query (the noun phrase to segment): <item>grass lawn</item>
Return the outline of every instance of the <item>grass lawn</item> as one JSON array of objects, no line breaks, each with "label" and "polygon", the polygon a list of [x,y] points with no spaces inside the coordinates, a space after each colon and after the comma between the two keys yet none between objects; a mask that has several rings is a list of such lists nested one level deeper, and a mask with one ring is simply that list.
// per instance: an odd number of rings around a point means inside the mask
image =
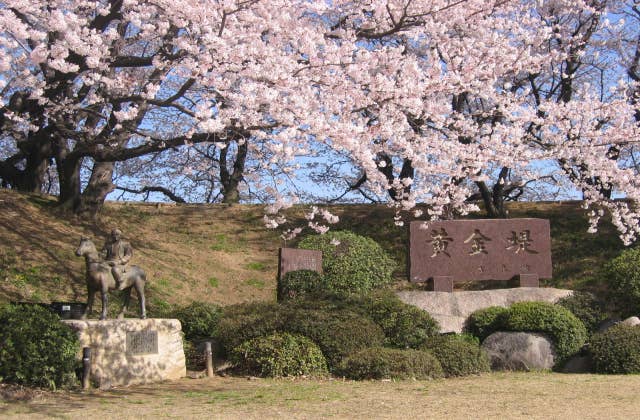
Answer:
[{"label": "grass lawn", "polygon": [[367,381],[359,382],[336,380],[302,379],[256,379],[221,377],[197,379],[185,379],[175,382],[103,391],[93,390],[87,393],[62,391],[54,392],[40,392],[29,400],[0,400],[0,418],[69,418],[73,419],[100,418],[126,419],[131,418],[233,418],[251,419],[278,418],[432,418],[436,419],[467,418],[500,418],[627,419],[636,418],[640,412],[640,400],[636,392],[640,387],[640,375],[573,375],[542,372],[524,373],[493,373],[480,376],[429,381]]}]

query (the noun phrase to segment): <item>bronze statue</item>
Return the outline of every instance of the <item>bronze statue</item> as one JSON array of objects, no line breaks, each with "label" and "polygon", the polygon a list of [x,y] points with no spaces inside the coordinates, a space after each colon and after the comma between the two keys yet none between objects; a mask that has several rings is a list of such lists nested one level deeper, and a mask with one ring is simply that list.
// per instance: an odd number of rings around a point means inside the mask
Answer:
[{"label": "bronze statue", "polygon": [[126,273],[127,265],[133,254],[133,250],[129,242],[122,239],[122,232],[116,228],[111,231],[111,235],[106,241],[102,249],[102,254],[106,262],[112,267],[111,270],[116,283],[116,288],[120,289],[121,276]]},{"label": "bronze statue", "polygon": [[[123,307],[118,315],[119,319],[123,318],[129,304],[132,287],[136,290],[140,304],[140,319],[146,319],[144,288],[146,281],[146,274],[138,265],[133,265],[121,271],[118,266],[119,286],[114,275],[116,265],[125,265],[129,261],[131,253],[129,249],[129,256],[123,264],[124,258],[120,257],[109,262],[105,262],[100,256],[94,244],[90,239],[82,237],[75,255],[84,257],[86,265],[86,277],[88,292],[88,299],[83,318],[87,317],[91,311],[96,291],[101,291],[102,309],[100,320],[107,319],[108,290],[123,290],[124,296]],[[120,235],[112,235],[112,239],[117,236],[121,246]],[[114,241],[114,249],[121,249],[116,246]],[[121,255],[119,251],[113,255]]]}]

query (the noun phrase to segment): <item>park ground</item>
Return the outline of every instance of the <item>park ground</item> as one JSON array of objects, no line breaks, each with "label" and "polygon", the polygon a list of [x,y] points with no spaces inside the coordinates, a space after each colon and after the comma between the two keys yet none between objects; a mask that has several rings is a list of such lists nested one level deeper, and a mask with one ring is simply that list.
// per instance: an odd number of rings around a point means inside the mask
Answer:
[{"label": "park ground", "polygon": [[[640,411],[640,375],[619,376],[599,375],[571,375],[544,372],[496,373],[473,377],[427,381],[344,381],[337,379],[263,379],[222,377],[180,380],[175,382],[108,390],[42,392],[0,384],[0,418],[105,418],[109,419],[170,418],[438,418],[563,418],[590,419],[637,418]],[[163,205],[108,203],[98,218],[92,221],[75,220],[57,212],[53,197],[20,194],[0,188],[0,302],[17,301],[41,302],[86,300],[83,262],[73,254],[81,235],[90,236],[100,246],[111,228],[119,226],[135,247],[134,261],[149,272],[148,305],[151,313],[198,300],[226,305],[240,302],[275,299],[278,247],[285,245],[276,232],[265,230],[262,222],[263,206],[187,205]],[[593,275],[601,265],[624,249],[609,222],[598,235],[587,234],[587,223],[578,203],[515,203],[509,208],[513,217],[543,217],[551,220],[553,278],[542,282],[546,286],[599,291],[607,287]],[[342,219],[337,229],[347,229],[375,238],[398,262],[398,287],[413,287],[406,280],[407,228],[394,226],[392,210],[381,206],[347,205],[331,207]],[[292,209],[292,219],[303,220],[304,207]],[[117,312],[118,299],[112,299],[111,313]]]},{"label": "park ground", "polygon": [[409,419],[415,418],[444,419],[488,418],[501,419],[535,418],[544,419],[637,419],[640,407],[637,391],[640,387],[640,375],[617,375],[563,374],[544,372],[513,373],[508,372],[428,381],[345,381],[338,379],[269,379],[220,377],[193,379],[102,391],[92,390],[88,392],[13,390],[0,390],[0,417],[15,419],[59,418],[66,419],[155,419],[168,418],[191,419],[207,418],[224,419],[251,419],[364,418],[371,419],[386,418]]}]

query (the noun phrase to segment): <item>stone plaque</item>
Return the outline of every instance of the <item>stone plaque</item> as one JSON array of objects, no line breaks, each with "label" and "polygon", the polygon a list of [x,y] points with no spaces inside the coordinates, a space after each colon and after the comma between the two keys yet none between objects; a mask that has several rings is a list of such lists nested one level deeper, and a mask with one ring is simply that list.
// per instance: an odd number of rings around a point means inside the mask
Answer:
[{"label": "stone plaque", "polygon": [[423,282],[433,278],[436,291],[451,291],[453,283],[457,281],[482,280],[508,280],[517,275],[521,277],[521,286],[537,286],[537,278],[551,278],[552,272],[550,245],[550,221],[542,219],[525,218],[521,219],[491,219],[424,222],[410,222],[410,280],[414,282]]},{"label": "stone plaque", "polygon": [[126,334],[126,353],[134,355],[151,354],[158,354],[158,331],[143,330],[145,331],[128,331]]},{"label": "stone plaque", "polygon": [[280,248],[279,267],[279,278],[282,278],[287,272],[299,270],[311,270],[322,274],[322,251],[290,248]]}]

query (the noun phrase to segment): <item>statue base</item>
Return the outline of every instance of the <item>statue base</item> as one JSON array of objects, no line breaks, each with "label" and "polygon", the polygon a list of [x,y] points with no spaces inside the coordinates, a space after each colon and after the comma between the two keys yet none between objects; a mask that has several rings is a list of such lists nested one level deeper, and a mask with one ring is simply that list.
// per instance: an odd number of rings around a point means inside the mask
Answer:
[{"label": "statue base", "polygon": [[186,376],[186,367],[180,323],[177,319],[124,319],[120,320],[63,320],[78,334],[81,348],[87,347],[91,348],[91,358],[90,367],[91,382],[100,388],[105,389],[115,386],[124,386],[150,383],[168,380],[175,380]]}]

